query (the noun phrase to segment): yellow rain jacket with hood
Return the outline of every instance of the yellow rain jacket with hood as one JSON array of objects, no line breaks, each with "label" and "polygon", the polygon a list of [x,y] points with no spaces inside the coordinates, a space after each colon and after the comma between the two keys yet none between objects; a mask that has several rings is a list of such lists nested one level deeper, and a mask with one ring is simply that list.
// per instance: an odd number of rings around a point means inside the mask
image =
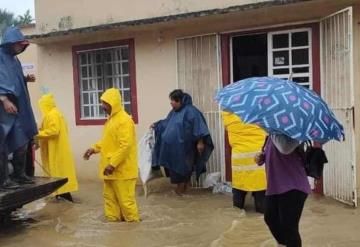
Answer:
[{"label": "yellow rain jacket with hood", "polygon": [[243,123],[237,115],[227,112],[222,112],[222,116],[225,127],[228,133],[228,137],[232,152],[232,186],[236,189],[244,191],[259,191],[266,190],[267,185],[266,180],[266,176],[264,166],[258,166],[255,162],[254,158],[257,153],[260,152],[265,140],[266,134],[262,129],[255,125]]},{"label": "yellow rain jacket with hood", "polygon": [[[139,217],[135,195],[135,188],[138,175],[137,152],[137,147],[135,129],[135,125],[131,117],[125,111],[122,105],[120,93],[118,89],[112,88],[105,91],[100,99],[111,106],[111,113],[104,126],[103,134],[101,140],[92,146],[96,153],[100,153],[100,157],[99,174],[100,178],[104,180],[104,189],[103,191],[105,207],[105,214],[108,220],[113,221],[123,220],[128,221],[139,221]],[[109,165],[113,166],[115,169],[111,175],[107,176],[103,175],[104,169]]]},{"label": "yellow rain jacket with hood", "polygon": [[46,94],[41,97],[39,101],[39,106],[43,116],[42,122],[37,137],[39,141],[41,152],[41,157],[44,170],[47,176],[56,177],[64,177],[68,178],[68,182],[56,191],[55,196],[69,192],[73,192],[78,190],[78,185],[76,177],[75,166],[68,135],[68,131],[66,122],[61,112],[56,107],[55,101],[52,94]]}]

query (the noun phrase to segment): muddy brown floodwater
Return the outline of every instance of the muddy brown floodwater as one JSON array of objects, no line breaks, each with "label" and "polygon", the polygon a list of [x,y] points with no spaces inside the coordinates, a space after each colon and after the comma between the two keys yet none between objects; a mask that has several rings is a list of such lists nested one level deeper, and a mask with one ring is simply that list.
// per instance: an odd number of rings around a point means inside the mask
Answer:
[{"label": "muddy brown floodwater", "polygon": [[[103,216],[102,205],[101,183],[97,181],[82,181],[80,191],[74,195],[76,203],[46,199],[35,202],[18,211],[11,221],[0,227],[0,246],[7,246],[46,247],[50,246],[73,247],[104,247],[110,246],[135,247],[176,246],[181,247],[200,246],[209,247],[246,246],[254,246],[269,247],[276,246],[265,224],[261,215],[254,212],[252,198],[248,196],[247,208],[246,212],[232,208],[231,197],[219,194],[215,195],[206,190],[192,189],[189,194],[183,197],[179,197],[174,194],[166,179],[151,180],[149,197],[145,198],[142,193],[141,187],[138,188],[138,201],[140,208],[142,221],[138,223],[106,223]],[[301,231],[303,238],[303,246],[320,247],[351,247],[360,246],[360,236],[358,229],[360,222],[360,210],[348,207],[327,198],[312,196],[307,200],[301,224]]]}]

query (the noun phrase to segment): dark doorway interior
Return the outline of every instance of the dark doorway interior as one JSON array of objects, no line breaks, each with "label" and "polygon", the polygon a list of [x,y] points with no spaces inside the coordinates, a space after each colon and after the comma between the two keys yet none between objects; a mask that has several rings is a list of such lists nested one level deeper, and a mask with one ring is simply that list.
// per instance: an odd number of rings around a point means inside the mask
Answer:
[{"label": "dark doorway interior", "polygon": [[242,79],[250,77],[259,76],[267,76],[268,72],[267,49],[267,34],[258,34],[254,35],[237,36],[232,38],[233,62],[233,81],[235,82]]}]

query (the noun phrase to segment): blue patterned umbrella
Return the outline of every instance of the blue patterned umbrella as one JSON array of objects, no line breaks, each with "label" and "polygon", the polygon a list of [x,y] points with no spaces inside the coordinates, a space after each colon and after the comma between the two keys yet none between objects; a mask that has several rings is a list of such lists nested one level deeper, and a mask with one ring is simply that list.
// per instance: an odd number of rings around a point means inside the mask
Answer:
[{"label": "blue patterned umbrella", "polygon": [[219,91],[215,97],[220,106],[225,110],[236,114],[245,122],[259,125],[271,134],[284,134],[294,139],[301,141],[313,140],[324,143],[331,139],[335,139],[341,142],[345,138],[343,128],[325,102],[314,92],[293,82],[271,77],[255,77],[242,80],[227,86]]}]

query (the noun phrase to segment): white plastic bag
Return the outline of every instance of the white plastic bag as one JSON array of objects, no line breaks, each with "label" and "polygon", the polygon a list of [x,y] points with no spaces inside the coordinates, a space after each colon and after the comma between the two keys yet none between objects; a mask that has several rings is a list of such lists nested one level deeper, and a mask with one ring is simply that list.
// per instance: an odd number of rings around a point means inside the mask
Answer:
[{"label": "white plastic bag", "polygon": [[211,173],[207,175],[205,180],[203,184],[203,188],[208,188],[216,186],[220,181],[221,173],[219,172],[214,172],[212,173]]},{"label": "white plastic bag", "polygon": [[222,193],[220,194],[230,195],[228,196],[232,195],[232,189],[231,184],[226,182],[227,183],[223,182],[220,182],[216,184],[213,188],[213,194]]},{"label": "white plastic bag", "polygon": [[152,162],[152,153],[154,146],[155,143],[154,132],[151,130],[145,134],[141,139],[138,144],[138,162],[140,178],[143,184],[147,184],[146,183],[150,178],[151,174]]}]

